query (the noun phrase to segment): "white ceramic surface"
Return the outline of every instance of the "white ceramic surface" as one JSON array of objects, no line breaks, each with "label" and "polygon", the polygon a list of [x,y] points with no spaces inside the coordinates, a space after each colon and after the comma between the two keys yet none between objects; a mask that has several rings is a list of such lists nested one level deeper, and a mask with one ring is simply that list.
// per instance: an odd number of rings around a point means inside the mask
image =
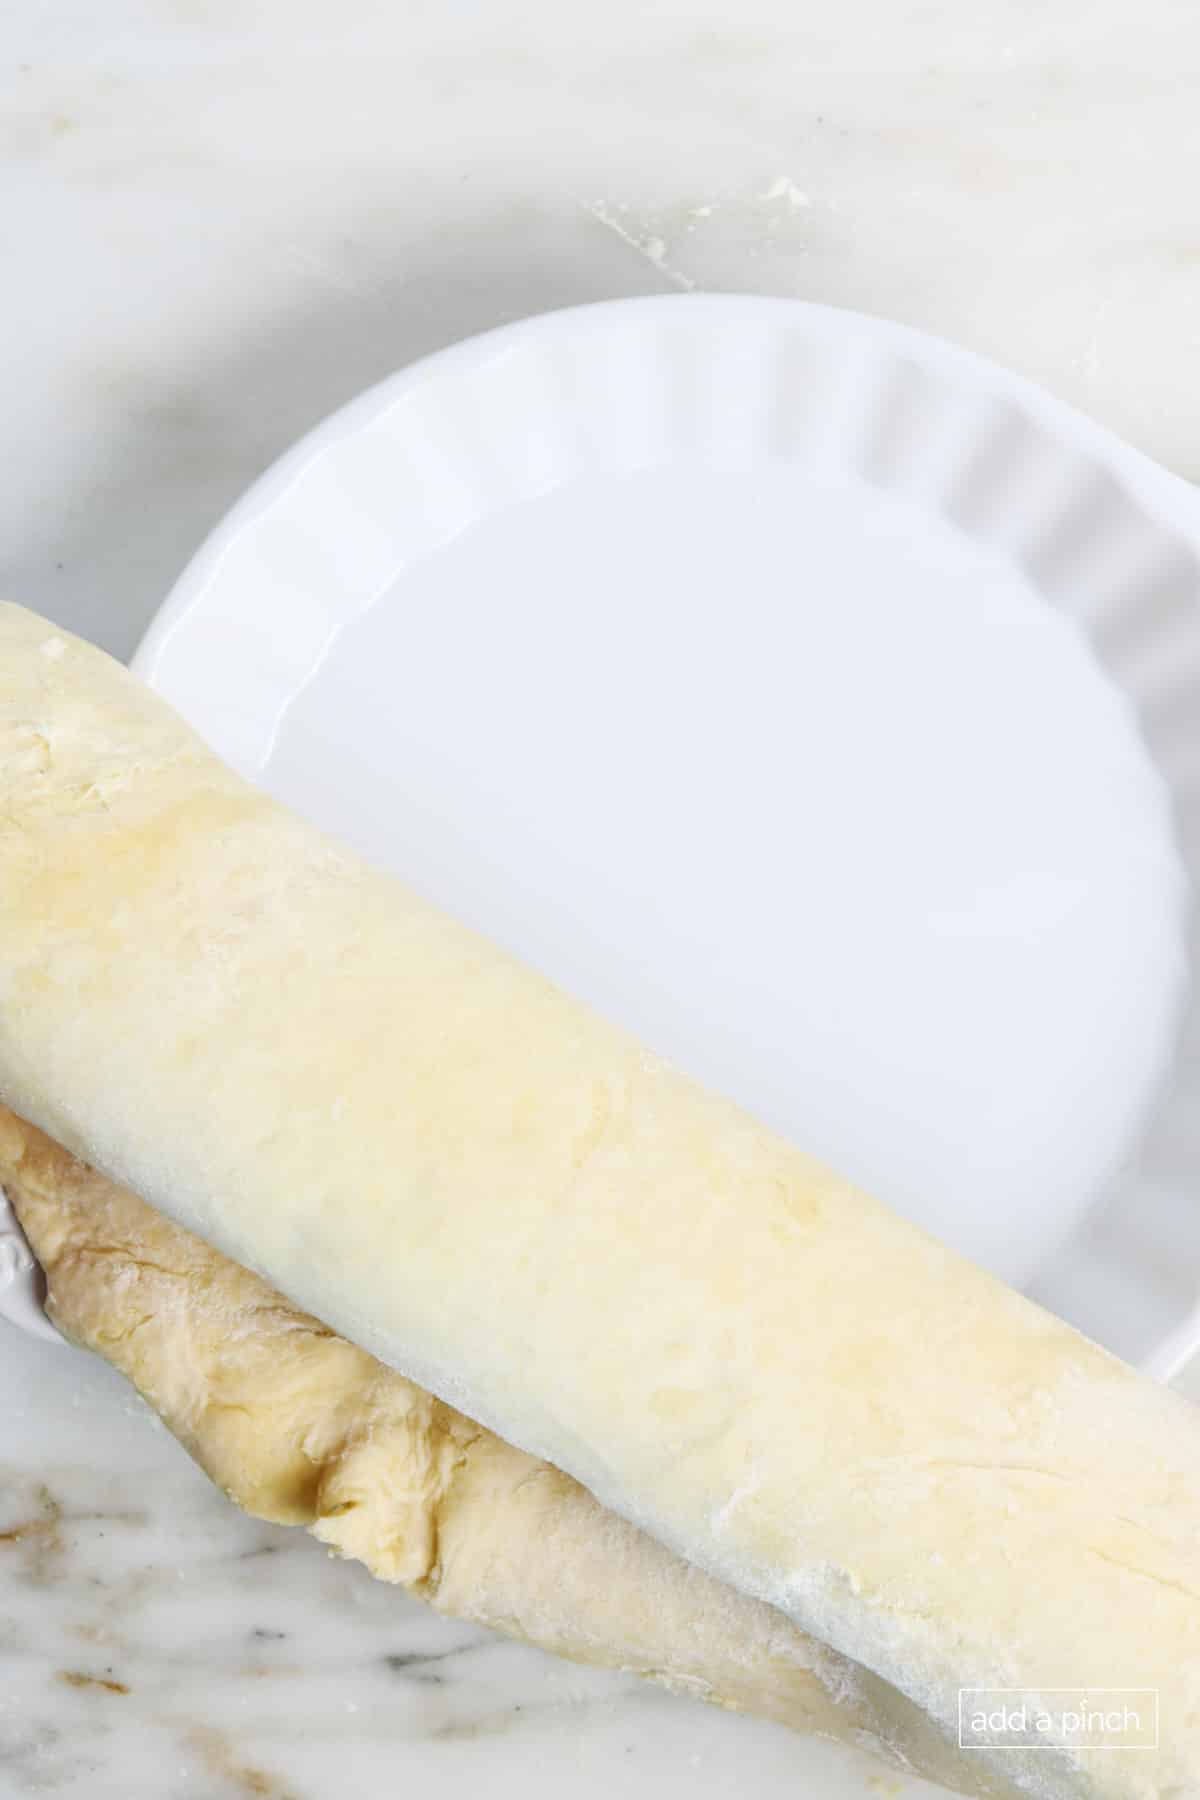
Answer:
[{"label": "white ceramic surface", "polygon": [[[696,295],[610,304],[537,318],[441,353],[381,384],[318,428],[252,490],[191,564],[134,664],[243,769],[957,1246],[1042,1296],[1128,1356],[1154,1356],[1185,1330],[1200,1283],[1192,1125],[1200,1110],[1200,1066],[1174,1046],[1200,1037],[1200,989],[1186,949],[1182,863],[1200,873],[1200,813],[1187,713],[1200,705],[1200,502],[1191,488],[1008,373],[900,326],[802,303]],[[1088,1215],[1118,1222],[1119,1254],[1092,1283],[1076,1230]],[[1153,1249],[1156,1206],[1193,1246],[1164,1283]]]},{"label": "white ceramic surface", "polygon": [[1134,1250],[1146,1249],[1146,1168],[1174,1213],[1187,1213],[1194,1170],[1177,1127],[1200,1108],[1192,1064],[1170,1061],[1186,989],[1182,878],[1170,838],[1196,859],[1200,818],[1167,741],[1183,700],[1200,698],[1195,496],[1132,452],[1005,374],[900,327],[798,303],[695,297],[625,302],[540,318],[450,350],[383,383],[315,431],[255,487],[194,560],[134,664],[242,769],[513,948],[968,1254],[1077,1314],[1095,1334],[1131,1355],[1173,1355],[1196,1292],[1200,1245],[1166,1291],[1151,1258],[1121,1253],[1124,1304],[1081,1290],[1075,1230],[1104,1200]]}]

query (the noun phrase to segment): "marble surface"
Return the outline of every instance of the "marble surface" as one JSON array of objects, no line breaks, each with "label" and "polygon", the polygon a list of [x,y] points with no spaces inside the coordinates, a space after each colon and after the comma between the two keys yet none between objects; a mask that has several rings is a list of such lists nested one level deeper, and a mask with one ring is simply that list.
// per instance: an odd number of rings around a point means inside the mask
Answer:
[{"label": "marble surface", "polygon": [[[1195,199],[1200,146],[1200,15],[1177,0],[914,2],[665,0],[664,4],[365,0],[61,0],[9,11],[0,27],[0,210],[5,221],[0,589],[126,654],[203,532],[274,455],[339,401],[420,352],[514,316],[577,300],[699,286],[787,293],[871,310],[936,330],[1040,379],[1185,475],[1200,477],[1200,246]],[[864,1795],[889,1783],[855,1757],[653,1693],[625,1680],[572,1669],[443,1622],[297,1535],[242,1520],[113,1376],[92,1360],[0,1327],[0,1795],[212,1800],[256,1794],[278,1800],[372,1800],[417,1783],[423,1795],[658,1792]]]},{"label": "marble surface", "polygon": [[[3,1447],[0,1457],[0,1796],[60,1795],[87,1800],[346,1800],[383,1800],[403,1790],[445,1800],[480,1789],[502,1800],[565,1793],[583,1800],[647,1799],[681,1787],[691,1796],[815,1794],[826,1800],[888,1800],[900,1790],[889,1774],[857,1754],[661,1693],[634,1678],[581,1669],[444,1619],[352,1564],[334,1559],[304,1533],[249,1521],[215,1491],[122,1380],[94,1357],[40,1343],[2,1325]],[[925,1784],[905,1783],[906,1800],[937,1793]]]}]

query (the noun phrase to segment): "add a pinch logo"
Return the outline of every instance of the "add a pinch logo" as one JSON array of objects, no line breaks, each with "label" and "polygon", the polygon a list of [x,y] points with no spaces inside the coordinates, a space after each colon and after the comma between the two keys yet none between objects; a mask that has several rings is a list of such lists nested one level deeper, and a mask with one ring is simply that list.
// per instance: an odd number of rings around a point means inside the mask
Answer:
[{"label": "add a pinch logo", "polygon": [[1153,1689],[1077,1688],[1039,1690],[968,1688],[958,1690],[959,1747],[963,1749],[1044,1749],[1134,1750],[1158,1747],[1158,1691]]}]

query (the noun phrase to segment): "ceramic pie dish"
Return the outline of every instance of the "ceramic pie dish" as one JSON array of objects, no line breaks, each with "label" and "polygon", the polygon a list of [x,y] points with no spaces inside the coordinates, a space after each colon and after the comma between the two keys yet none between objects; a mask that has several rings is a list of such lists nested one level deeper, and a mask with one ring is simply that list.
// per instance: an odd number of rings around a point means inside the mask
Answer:
[{"label": "ceramic pie dish", "polygon": [[[140,648],[134,666],[235,765],[639,1032],[643,1037],[1124,1355],[1166,1374],[1191,1350],[1200,1280],[1200,1024],[1193,887],[1200,864],[1200,498],[1128,446],[1018,378],[917,332],[833,309],[733,296],[683,296],[574,309],[505,328],[405,369],[320,425],[255,485],[194,558]],[[43,1327],[30,1260],[0,1218],[0,1307],[20,1323]]]}]

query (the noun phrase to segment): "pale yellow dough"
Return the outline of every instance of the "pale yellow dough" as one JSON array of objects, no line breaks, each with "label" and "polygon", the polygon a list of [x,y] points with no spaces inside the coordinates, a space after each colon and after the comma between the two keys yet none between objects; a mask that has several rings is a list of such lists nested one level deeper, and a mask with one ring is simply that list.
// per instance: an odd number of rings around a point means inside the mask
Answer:
[{"label": "pale yellow dough", "polygon": [[1035,1696],[1071,1684],[1160,1690],[1160,1747],[975,1752],[981,1767],[1039,1794],[1178,1800],[1200,1793],[1200,1429],[1194,1412],[657,1060],[626,1035],[250,788],[116,663],[18,608],[0,608],[0,1091],[16,1111],[367,1350],[515,1445],[567,1471],[614,1511],[901,1691],[952,1743],[961,1686],[1018,1688]]},{"label": "pale yellow dough", "polygon": [[780,1612],[714,1581],[602,1507],[570,1477],[498,1439],[288,1304],[278,1293],[0,1107],[0,1177],[47,1276],[49,1314],[71,1340],[102,1355],[129,1378],[214,1481],[247,1512],[279,1523],[302,1526],[385,1581],[400,1583],[449,1616],[476,1622],[577,1661],[635,1672],[681,1692],[882,1753],[899,1766],[969,1792],[1009,1796],[970,1756],[945,1748],[918,1711],[868,1673],[803,1635]]}]

